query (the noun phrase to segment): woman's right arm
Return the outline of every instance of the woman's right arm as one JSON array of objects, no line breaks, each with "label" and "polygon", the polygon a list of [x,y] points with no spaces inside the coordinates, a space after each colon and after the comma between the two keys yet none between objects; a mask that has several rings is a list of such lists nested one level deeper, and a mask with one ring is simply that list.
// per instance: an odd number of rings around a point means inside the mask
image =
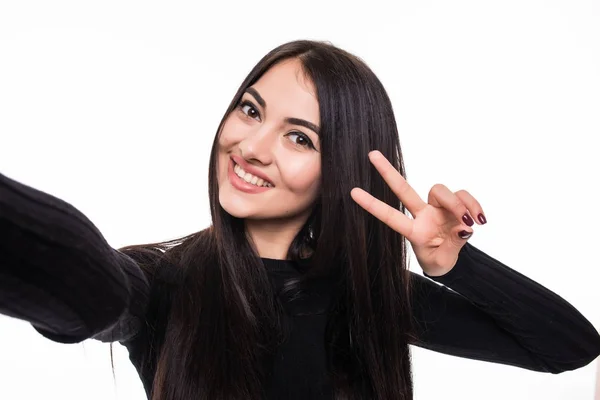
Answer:
[{"label": "woman's right arm", "polygon": [[125,341],[134,337],[140,328],[148,301],[149,291],[148,278],[134,259],[110,246],[92,222],[71,205],[57,198],[10,179],[0,173],[0,313],[30,322],[36,330],[49,339],[62,343],[76,343],[91,338],[106,341]]}]

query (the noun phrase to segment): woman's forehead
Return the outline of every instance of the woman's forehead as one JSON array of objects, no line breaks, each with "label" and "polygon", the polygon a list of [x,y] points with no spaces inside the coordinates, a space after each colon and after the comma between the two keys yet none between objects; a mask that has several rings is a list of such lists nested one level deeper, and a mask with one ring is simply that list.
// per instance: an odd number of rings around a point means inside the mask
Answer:
[{"label": "woman's forehead", "polygon": [[319,106],[315,88],[313,83],[306,74],[300,60],[296,59],[292,59],[281,62],[275,65],[268,70],[263,75],[252,87],[264,101],[266,113],[272,110],[279,112],[293,112],[293,115],[285,115],[288,117],[296,117],[309,120],[316,124],[319,122]]}]

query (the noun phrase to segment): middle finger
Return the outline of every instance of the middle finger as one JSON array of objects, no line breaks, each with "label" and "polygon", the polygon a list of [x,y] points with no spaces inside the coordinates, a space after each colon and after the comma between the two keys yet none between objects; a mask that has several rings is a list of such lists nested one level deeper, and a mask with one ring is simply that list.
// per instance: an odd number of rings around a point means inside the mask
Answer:
[{"label": "middle finger", "polygon": [[396,196],[399,198],[409,212],[414,216],[419,211],[427,205],[396,169],[385,157],[381,152],[376,150],[369,152],[369,159],[375,167]]}]

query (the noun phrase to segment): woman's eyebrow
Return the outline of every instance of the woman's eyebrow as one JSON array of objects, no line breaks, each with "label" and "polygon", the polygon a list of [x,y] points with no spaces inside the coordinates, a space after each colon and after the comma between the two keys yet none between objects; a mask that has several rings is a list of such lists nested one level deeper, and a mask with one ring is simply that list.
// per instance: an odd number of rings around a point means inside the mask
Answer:
[{"label": "woman's eyebrow", "polygon": [[290,124],[303,126],[314,131],[318,136],[319,134],[319,127],[312,123],[302,119],[289,117],[285,119],[285,122]]},{"label": "woman's eyebrow", "polygon": [[261,107],[265,109],[266,109],[266,103],[264,99],[262,97],[254,88],[250,87],[246,89],[246,92],[253,96]]},{"label": "woman's eyebrow", "polygon": [[[289,117],[285,119],[286,124],[287,123],[295,125],[303,126],[314,131],[319,136],[319,127],[312,123],[303,119],[297,118]],[[261,107],[266,110],[267,106],[265,101],[255,88],[250,87],[246,89],[246,92],[253,96]]]}]

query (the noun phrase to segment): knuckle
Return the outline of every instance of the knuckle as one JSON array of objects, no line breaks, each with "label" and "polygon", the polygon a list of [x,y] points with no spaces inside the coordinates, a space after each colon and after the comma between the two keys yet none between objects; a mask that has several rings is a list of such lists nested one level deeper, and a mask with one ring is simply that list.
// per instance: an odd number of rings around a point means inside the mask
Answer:
[{"label": "knuckle", "polygon": [[434,184],[430,190],[430,194],[438,193],[442,191],[445,187],[443,184],[437,183],[438,184]]},{"label": "knuckle", "polygon": [[387,209],[386,207],[385,217],[385,221],[388,222],[392,221],[393,215],[393,208],[389,207]]},{"label": "knuckle", "polygon": [[458,200],[454,203],[453,208],[453,209],[461,215],[467,212],[467,208],[463,202],[459,200]]},{"label": "knuckle", "polygon": [[368,209],[371,213],[374,210],[375,206],[375,199],[373,198],[369,198],[367,201],[366,205],[367,211]]},{"label": "knuckle", "polygon": [[399,184],[399,191],[402,193],[407,193],[409,192],[411,188],[409,184],[406,181]]}]

